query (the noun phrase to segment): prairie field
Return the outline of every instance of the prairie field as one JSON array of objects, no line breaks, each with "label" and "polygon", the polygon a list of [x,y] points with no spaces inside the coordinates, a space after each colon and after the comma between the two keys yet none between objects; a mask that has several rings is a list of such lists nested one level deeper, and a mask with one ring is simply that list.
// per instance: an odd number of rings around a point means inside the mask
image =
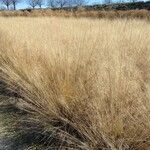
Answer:
[{"label": "prairie field", "polygon": [[111,150],[150,150],[150,35],[150,22],[145,20],[133,19],[116,19],[112,20],[108,19],[65,18],[49,17],[39,17],[35,18],[15,17],[8,18],[0,17],[0,117],[0,132],[4,139],[9,141],[6,148],[4,143],[0,142],[0,149],[21,150],[29,149],[32,150]]},{"label": "prairie field", "polygon": [[89,18],[93,18],[98,19],[96,18],[103,19],[115,19],[119,18],[138,19],[146,20],[150,21],[150,10],[142,9],[139,10],[138,8],[135,10],[112,10],[114,9],[105,10],[103,9],[101,10],[97,8],[97,9],[92,8],[89,10],[83,7],[77,7],[79,8],[69,9],[71,8],[57,9],[56,10],[50,9],[37,9],[33,10],[31,9],[10,11],[4,10],[5,11],[0,11],[0,16],[3,17],[58,17],[73,18],[71,17],[78,18],[82,18],[84,17]]}]

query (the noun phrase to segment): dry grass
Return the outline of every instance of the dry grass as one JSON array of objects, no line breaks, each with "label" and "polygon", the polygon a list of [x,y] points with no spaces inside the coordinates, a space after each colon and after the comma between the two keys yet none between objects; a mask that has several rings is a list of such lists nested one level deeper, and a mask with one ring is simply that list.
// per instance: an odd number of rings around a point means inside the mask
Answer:
[{"label": "dry grass", "polygon": [[51,16],[49,17],[72,17],[79,18],[83,17],[98,18],[107,18],[111,19],[122,18],[132,18],[130,19],[137,18],[150,20],[150,11],[146,10],[133,10],[123,11],[111,10],[107,11],[103,10],[87,10],[84,8],[81,7],[76,10],[62,10],[64,9],[57,10],[45,9],[29,10],[32,12],[26,11],[28,10],[20,11],[22,10],[14,11],[0,11],[0,16],[9,17],[17,16],[30,17]]},{"label": "dry grass", "polygon": [[0,34],[0,58],[1,104],[5,109],[11,119],[11,123],[8,123],[8,131],[13,131],[14,137],[19,142],[15,145],[19,149],[19,144],[23,147],[33,149],[38,146],[42,149],[67,149],[96,150],[100,149],[105,150],[148,150],[150,142],[150,45],[150,23],[145,21],[135,20],[109,20],[105,19],[101,20],[76,19],[50,18],[0,18]]}]

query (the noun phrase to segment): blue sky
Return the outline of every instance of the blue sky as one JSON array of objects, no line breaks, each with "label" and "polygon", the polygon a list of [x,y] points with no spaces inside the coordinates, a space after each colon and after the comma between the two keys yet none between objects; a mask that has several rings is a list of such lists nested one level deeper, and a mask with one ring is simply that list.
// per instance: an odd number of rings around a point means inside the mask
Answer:
[{"label": "blue sky", "polygon": [[17,9],[27,8],[30,7],[26,4],[27,2],[26,1],[22,1],[22,3],[20,3],[17,5]]}]

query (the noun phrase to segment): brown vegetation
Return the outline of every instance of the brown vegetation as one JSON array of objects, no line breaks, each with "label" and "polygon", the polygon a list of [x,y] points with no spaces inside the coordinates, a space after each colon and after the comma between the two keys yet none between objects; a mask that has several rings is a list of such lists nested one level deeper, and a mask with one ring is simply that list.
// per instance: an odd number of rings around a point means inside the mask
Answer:
[{"label": "brown vegetation", "polygon": [[120,10],[111,10],[107,11],[103,10],[84,10],[86,9],[81,7],[76,10],[58,10],[44,9],[30,10],[32,9],[27,10],[9,11],[0,11],[0,16],[9,17],[16,16],[33,17],[47,16],[52,17],[78,17],[76,18],[83,17],[100,18],[108,18],[112,19],[119,18],[131,18],[148,19],[149,21],[150,17],[150,11],[146,10],[130,10],[126,11]]},{"label": "brown vegetation", "polygon": [[0,75],[1,87],[0,92],[1,104],[1,108],[7,117],[6,125],[9,137],[13,137],[15,143],[16,149],[23,149],[23,147],[33,149],[35,148],[42,149],[97,150],[101,149],[110,150],[148,150],[150,143],[150,46],[150,38],[149,34],[150,28],[150,23],[143,20],[126,20],[121,19],[111,20],[104,19],[100,20],[52,18],[0,18],[0,28],[4,30],[0,34]]}]

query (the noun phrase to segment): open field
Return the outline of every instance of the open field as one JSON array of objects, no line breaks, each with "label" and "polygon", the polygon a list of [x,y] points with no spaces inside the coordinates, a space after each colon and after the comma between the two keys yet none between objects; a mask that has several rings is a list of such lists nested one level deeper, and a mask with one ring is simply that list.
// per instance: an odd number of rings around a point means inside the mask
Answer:
[{"label": "open field", "polygon": [[[150,149],[150,35],[150,22],[145,20],[131,19],[117,19],[113,20],[103,19],[99,20],[95,19],[56,18],[54,17],[50,18],[44,17],[31,18],[19,17],[6,18],[0,17],[0,107],[1,118],[0,132],[7,133],[8,138],[12,138],[12,149],[29,149],[33,150],[37,149],[64,150],[147,150]],[[5,132],[3,129],[3,123],[5,126]]]}]

